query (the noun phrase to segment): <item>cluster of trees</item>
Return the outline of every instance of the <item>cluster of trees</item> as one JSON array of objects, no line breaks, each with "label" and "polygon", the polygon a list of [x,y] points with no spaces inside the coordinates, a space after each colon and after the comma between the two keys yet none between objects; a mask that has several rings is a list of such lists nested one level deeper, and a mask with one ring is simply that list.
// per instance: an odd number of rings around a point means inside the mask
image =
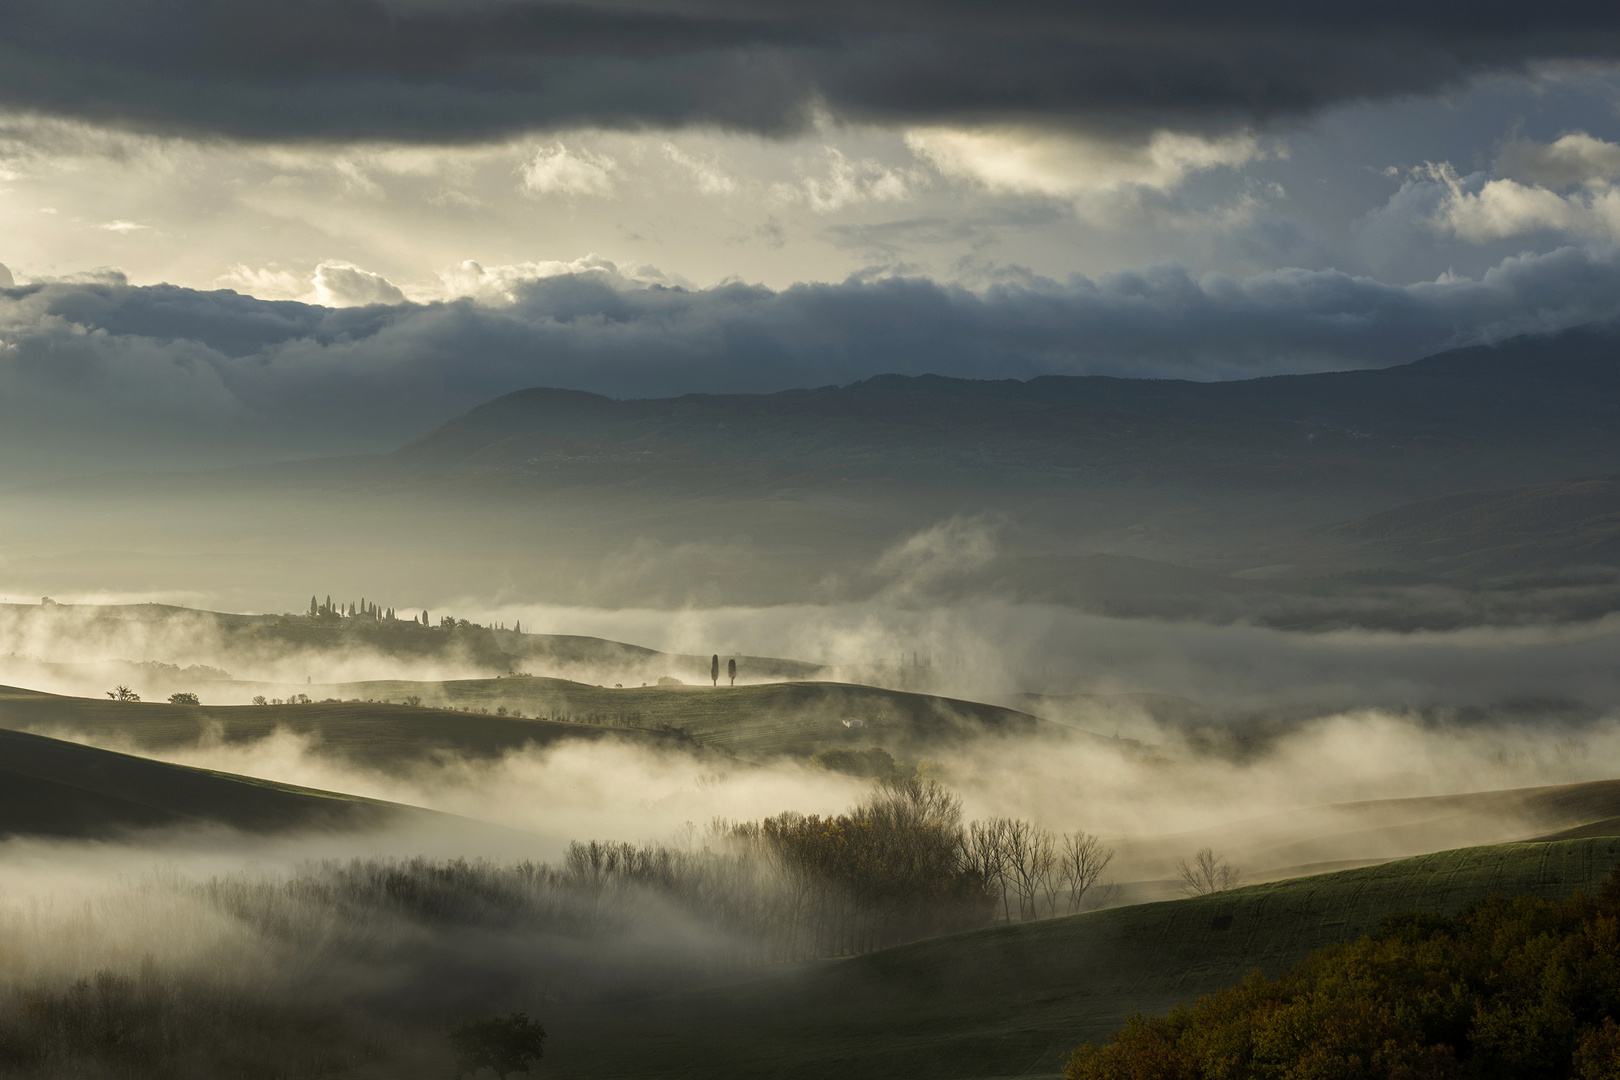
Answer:
[{"label": "cluster of trees", "polygon": [[1254,972],[1240,984],[1159,1017],[1134,1016],[1104,1044],[1086,1044],[1071,1057],[1066,1074],[1073,1080],[1256,1080],[1277,1077],[1317,1080],[1381,1077],[1423,1080],[1506,1077],[1554,1080],[1611,1080],[1620,1074],[1620,878],[1619,867],[1595,898],[1580,893],[1560,902],[1525,896],[1489,898],[1454,918],[1413,912],[1387,918],[1378,932],[1351,943],[1328,946],[1273,980]]},{"label": "cluster of trees", "polygon": [[279,698],[267,698],[262,695],[257,695],[252,698],[252,704],[257,706],[291,704],[312,704],[313,700],[306,694],[299,693],[292,695],[285,699]]},{"label": "cluster of trees", "polygon": [[93,1077],[126,1080],[269,1080],[346,1075],[359,1064],[378,1065],[387,1055],[373,1024],[329,1003],[261,987],[245,990],[204,973],[167,974],[150,957],[135,976],[104,970],[65,984],[48,981],[0,986],[0,1075],[7,1077]]},{"label": "cluster of trees", "polygon": [[[379,622],[408,622],[425,628],[432,626],[428,610],[423,610],[420,615],[408,614],[402,617],[396,609],[372,602],[363,597],[359,601],[334,603],[329,594],[323,602],[318,596],[312,595],[306,614],[313,619],[367,619]],[[478,623],[446,615],[441,617],[438,626],[448,632],[458,628],[483,629]],[[503,623],[492,623],[490,629],[507,630]],[[523,633],[519,620],[511,629],[515,633]],[[735,662],[732,666],[734,676]]]},{"label": "cluster of trees", "polygon": [[546,1034],[542,1025],[521,1013],[513,1013],[506,1016],[469,1021],[450,1033],[448,1039],[455,1053],[456,1078],[488,1069],[501,1078],[519,1072],[529,1073],[532,1064],[542,1057]]},{"label": "cluster of trees", "polygon": [[897,778],[915,774],[916,766],[896,760],[886,749],[878,746],[871,746],[863,750],[833,748],[813,754],[810,759],[812,764],[826,770],[859,777],[868,777],[878,779]]},{"label": "cluster of trees", "polygon": [[[720,664],[720,659],[716,653],[711,658],[711,665],[710,672],[712,684],[717,686],[721,671]],[[734,687],[737,674],[737,664],[735,658],[727,660],[726,669],[730,685]]]},{"label": "cluster of trees", "polygon": [[670,844],[575,841],[557,863],[503,866],[486,863],[370,860],[328,865],[286,885],[279,899],[270,884],[216,883],[210,896],[233,914],[285,934],[287,925],[309,921],[318,940],[310,948],[330,947],[329,917],[311,915],[311,905],[343,912],[371,949],[389,918],[403,917],[439,928],[474,927],[481,935],[500,928],[539,954],[523,958],[523,971],[552,994],[576,997],[677,983],[685,975],[789,961],[855,954],[939,934],[1080,908],[1112,854],[1084,832],[1057,837],[1029,823],[1004,819],[963,825],[960,800],[934,781],[914,777],[884,783],[846,813],[824,816],[790,812],[751,822],[716,821]]},{"label": "cluster of trees", "polygon": [[967,858],[959,799],[934,781],[914,778],[881,782],[873,795],[844,814],[825,817],[789,812],[732,829],[734,839],[755,847],[775,871],[781,886],[770,932],[782,959],[846,955],[986,924],[994,915],[992,888]]},{"label": "cluster of trees", "polygon": [[1056,834],[1036,824],[1020,819],[996,818],[970,823],[962,838],[963,850],[973,870],[997,896],[1002,921],[1027,920],[1074,912],[1105,902],[1115,891],[1110,884],[1095,892],[1114,853],[1094,835],[1084,832]]},{"label": "cluster of trees", "polygon": [[[363,618],[375,621],[402,621],[394,608],[376,604],[363,597],[358,602],[350,602],[346,605],[341,602],[334,604],[329,594],[323,603],[317,596],[312,595],[307,614],[312,618]],[[406,620],[424,626],[430,626],[428,612],[424,610],[419,617],[413,614]]]}]

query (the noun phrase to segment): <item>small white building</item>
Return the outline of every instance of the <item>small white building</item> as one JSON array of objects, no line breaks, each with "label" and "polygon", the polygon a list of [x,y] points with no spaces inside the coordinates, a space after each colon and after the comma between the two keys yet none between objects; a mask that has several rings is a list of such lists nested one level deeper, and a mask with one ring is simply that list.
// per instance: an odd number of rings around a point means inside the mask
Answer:
[{"label": "small white building", "polygon": [[853,717],[846,717],[840,722],[847,728],[863,728],[867,725],[864,719]]}]

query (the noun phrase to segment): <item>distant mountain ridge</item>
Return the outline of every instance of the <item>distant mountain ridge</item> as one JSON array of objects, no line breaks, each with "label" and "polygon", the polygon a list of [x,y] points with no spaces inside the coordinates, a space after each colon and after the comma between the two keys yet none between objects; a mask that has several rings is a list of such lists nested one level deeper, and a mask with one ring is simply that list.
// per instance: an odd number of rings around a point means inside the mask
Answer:
[{"label": "distant mountain ridge", "polygon": [[719,468],[728,481],[930,480],[943,466],[970,483],[1021,474],[1024,483],[1156,481],[1254,489],[1299,483],[1386,487],[1404,495],[1437,494],[1486,480],[1499,487],[1620,469],[1620,337],[1606,328],[1583,329],[1456,350],[1391,368],[1211,383],[1090,376],[978,381],[932,376],[881,376],[846,386],[753,395],[694,395],[665,399],[616,400],[577,391],[536,388],[503,395],[389,455],[389,468],[411,472],[504,472],[594,482],[642,478],[707,482]]}]

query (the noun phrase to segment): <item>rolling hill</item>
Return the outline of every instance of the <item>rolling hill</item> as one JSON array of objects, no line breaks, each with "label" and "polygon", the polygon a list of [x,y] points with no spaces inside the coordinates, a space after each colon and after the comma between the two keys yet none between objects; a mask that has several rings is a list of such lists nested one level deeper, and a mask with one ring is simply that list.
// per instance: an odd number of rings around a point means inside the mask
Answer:
[{"label": "rolling hill", "polygon": [[[474,671],[495,674],[538,668],[549,674],[650,681],[666,675],[694,681],[707,678],[711,655],[674,654],[623,642],[581,635],[537,634],[476,624],[463,619],[424,625],[411,610],[396,617],[228,613],[159,604],[117,605],[65,604],[46,598],[39,604],[0,604],[0,640],[28,642],[33,648],[79,654],[85,642],[125,642],[136,648],[154,635],[184,643],[192,651],[206,651],[215,664],[262,666],[279,662],[295,668],[302,663],[366,653],[376,663],[391,661],[439,670]],[[101,661],[62,666],[15,654],[0,657],[0,669],[38,669],[44,674],[67,680],[125,678],[141,682],[140,691],[194,690],[202,683],[229,680],[231,672],[213,666]],[[817,664],[775,657],[730,655],[747,679],[815,678],[823,669]]]},{"label": "rolling hill", "polygon": [[794,682],[714,687],[707,685],[606,687],[539,677],[508,678],[420,683],[388,681],[335,685],[328,689],[339,695],[397,699],[419,694],[424,704],[473,709],[515,708],[529,714],[586,723],[657,730],[675,729],[701,744],[724,748],[745,756],[811,752],[833,746],[880,744],[911,755],[941,749],[985,735],[1092,736],[1023,712],[988,704],[857,684],[822,682]]},{"label": "rolling hill", "polygon": [[[426,683],[394,681],[307,687],[313,697],[341,696],[349,700],[261,706],[177,705],[71,697],[0,686],[0,726],[103,740],[124,739],[152,751],[194,744],[209,732],[231,742],[255,741],[279,729],[317,737],[316,750],[375,767],[406,767],[442,752],[474,757],[493,757],[529,744],[544,745],[562,739],[628,738],[654,745],[711,747],[746,757],[811,753],[828,747],[882,745],[911,756],[939,750],[985,735],[1045,734],[1068,739],[1100,737],[998,706],[857,685],[829,683],[782,683],[732,687],[663,686],[607,688],[536,676]],[[500,707],[536,717],[491,714]],[[400,704],[406,697],[421,697],[422,706]]]},{"label": "rolling hill", "polygon": [[425,826],[454,820],[444,815],[402,805],[160,762],[18,731],[0,730],[0,835],[25,835],[64,838],[115,838],[139,829],[222,826],[255,833],[302,831],[356,831],[400,825]]},{"label": "rolling hill", "polygon": [[604,726],[483,715],[372,702],[268,706],[197,706],[122,702],[62,696],[15,688],[0,688],[0,728],[124,743],[154,752],[197,744],[207,734],[228,742],[256,742],[279,729],[316,737],[315,750],[375,768],[404,768],[443,752],[473,758],[491,758],[530,744],[542,745],[562,739],[620,737],[660,742],[666,737],[644,732],[616,732]]},{"label": "rolling hill", "polygon": [[1610,475],[1509,489],[1464,492],[1404,505],[1339,526],[1334,532],[1360,541],[1368,552],[1386,561],[1418,565],[1431,572],[1468,573],[1524,573],[1599,565],[1620,566],[1620,476]]},{"label": "rolling hill", "polygon": [[1162,899],[1180,893],[1174,866],[1201,848],[1210,846],[1243,870],[1247,881],[1279,880],[1420,855],[1438,850],[1510,842],[1620,835],[1620,779],[1419,797],[1381,799],[1308,807],[1176,834],[1132,838],[1116,842],[1115,872],[1122,878],[1124,900]]},{"label": "rolling hill", "polygon": [[773,1080],[824,1078],[990,1078],[1057,1075],[1065,1055],[1081,1041],[1105,1036],[1133,1010],[1157,1011],[1237,981],[1254,966],[1273,972],[1325,944],[1355,937],[1393,911],[1423,907],[1452,913],[1494,891],[1553,897],[1598,887],[1620,860],[1620,838],[1455,849],[1373,867],[1246,887],[1205,897],[1141,905],[947,936],[849,959],[791,969],[732,985],[604,1006],[547,1009],[546,1070],[555,1077],[696,1079],[744,1076]]}]

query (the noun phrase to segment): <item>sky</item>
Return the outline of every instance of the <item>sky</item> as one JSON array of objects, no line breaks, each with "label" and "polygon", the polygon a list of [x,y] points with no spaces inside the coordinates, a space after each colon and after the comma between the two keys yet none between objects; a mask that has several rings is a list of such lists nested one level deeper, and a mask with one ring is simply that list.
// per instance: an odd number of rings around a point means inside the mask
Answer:
[{"label": "sky", "polygon": [[1240,5],[915,2],[741,4],[728,0],[555,3],[530,0],[15,0],[0,10],[0,283],[0,450],[84,467],[109,461],[183,465],[392,448],[503,391],[549,384],[626,397],[826,385],[892,372],[1023,378],[1050,373],[1222,379],[1402,363],[1445,348],[1614,318],[1620,309],[1620,19],[1599,5]]}]

